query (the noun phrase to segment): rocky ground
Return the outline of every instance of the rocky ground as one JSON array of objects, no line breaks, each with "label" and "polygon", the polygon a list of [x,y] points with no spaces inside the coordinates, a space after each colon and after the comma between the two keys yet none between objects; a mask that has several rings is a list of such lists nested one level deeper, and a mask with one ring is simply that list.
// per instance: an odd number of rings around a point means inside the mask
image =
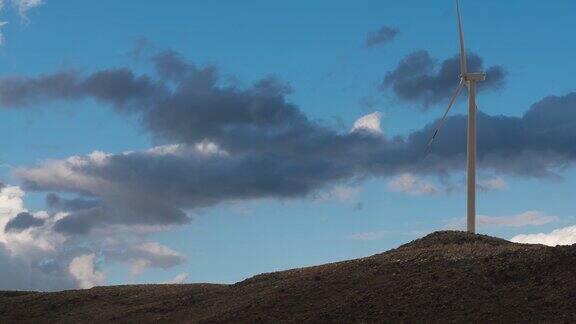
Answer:
[{"label": "rocky ground", "polygon": [[522,245],[491,237],[457,232],[437,232],[387,252],[365,258],[312,267],[258,275],[232,285],[195,284],[187,285],[148,285],[101,287],[85,290],[50,293],[22,292],[0,292],[0,323],[13,323],[68,322],[73,323],[118,322],[254,323],[303,322],[307,323],[396,322],[567,322],[576,323],[576,245],[555,248],[538,245]]}]

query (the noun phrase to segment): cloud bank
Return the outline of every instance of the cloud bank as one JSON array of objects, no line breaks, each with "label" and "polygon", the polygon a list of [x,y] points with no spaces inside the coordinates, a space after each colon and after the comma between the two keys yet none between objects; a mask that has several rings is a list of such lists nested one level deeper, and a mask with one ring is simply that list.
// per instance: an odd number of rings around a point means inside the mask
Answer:
[{"label": "cloud bank", "polygon": [[69,272],[78,282],[79,287],[84,289],[88,289],[101,284],[104,282],[104,275],[102,272],[95,270],[94,264],[95,254],[92,253],[75,257],[71,262],[69,266]]},{"label": "cloud bank", "polygon": [[2,272],[0,279],[1,290],[36,290],[47,291],[80,288],[88,288],[106,283],[105,272],[101,270],[104,266],[117,263],[129,265],[133,276],[138,276],[150,268],[168,269],[182,264],[187,260],[180,253],[158,243],[148,240],[148,235],[164,229],[160,228],[125,226],[110,226],[104,231],[96,230],[81,236],[58,232],[56,224],[60,221],[67,218],[73,210],[86,208],[90,205],[75,199],[64,200],[64,198],[51,196],[50,200],[60,206],[67,206],[61,211],[44,211],[32,212],[25,208],[23,201],[25,193],[18,186],[0,185],[0,268]]},{"label": "cloud bank", "polygon": [[541,244],[550,246],[565,245],[569,245],[576,244],[576,226],[570,226],[564,228],[556,229],[549,233],[525,234],[521,234],[513,237],[511,240],[512,242],[529,244]]},{"label": "cloud bank", "polygon": [[[77,195],[69,201],[51,197],[53,212],[67,212],[67,216],[55,221],[55,232],[67,235],[85,234],[94,229],[110,226],[164,226],[185,224],[190,221],[189,212],[221,203],[265,198],[286,199],[314,197],[321,191],[370,177],[398,176],[408,173],[415,176],[440,175],[463,169],[466,155],[466,117],[460,115],[449,117],[430,156],[423,155],[434,123],[401,137],[387,137],[381,130],[378,113],[359,118],[350,132],[342,133],[308,118],[288,97],[291,88],[272,76],[245,87],[222,83],[216,66],[201,67],[184,59],[174,51],[156,53],[150,60],[155,73],[139,75],[128,68],[108,69],[86,74],[74,71],[64,71],[38,76],[13,76],[0,79],[0,109],[39,108],[49,101],[70,102],[93,99],[124,115],[136,118],[144,129],[161,145],[144,151],[109,154],[102,152],[60,160],[45,161],[35,166],[15,169],[14,174],[30,190]],[[575,118],[576,94],[572,93],[565,96],[546,98],[532,106],[522,117],[494,116],[478,113],[478,166],[495,173],[527,177],[550,177],[574,162],[576,150],[573,140],[576,136]],[[443,65],[442,71],[451,69],[452,60]],[[471,66],[482,64],[471,56]],[[486,186],[499,186],[503,183],[490,183]]]}]

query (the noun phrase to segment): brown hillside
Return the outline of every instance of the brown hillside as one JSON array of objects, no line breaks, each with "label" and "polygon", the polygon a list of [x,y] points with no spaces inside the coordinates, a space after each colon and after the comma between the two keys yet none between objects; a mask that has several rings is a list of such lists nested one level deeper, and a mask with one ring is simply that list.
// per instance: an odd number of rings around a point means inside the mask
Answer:
[{"label": "brown hillside", "polygon": [[197,322],[201,323],[280,322],[332,323],[339,322],[576,322],[576,246],[550,248],[539,245],[522,245],[491,237],[457,232],[437,232],[388,252],[365,258],[307,268],[258,275],[233,285],[194,284],[190,285],[151,285],[100,287],[87,290],[50,293],[16,292],[0,292],[0,323],[78,322]]}]

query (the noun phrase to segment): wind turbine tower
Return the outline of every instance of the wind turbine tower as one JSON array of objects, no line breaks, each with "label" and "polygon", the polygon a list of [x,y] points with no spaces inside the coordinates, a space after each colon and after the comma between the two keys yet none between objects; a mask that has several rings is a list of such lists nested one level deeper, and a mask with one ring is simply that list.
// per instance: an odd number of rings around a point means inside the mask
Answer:
[{"label": "wind turbine tower", "polygon": [[476,127],[477,105],[476,103],[477,83],[486,79],[486,74],[482,72],[468,73],[464,37],[459,0],[456,0],[456,4],[458,20],[458,26],[460,45],[460,68],[459,83],[454,94],[450,100],[449,104],[442,118],[439,122],[427,147],[430,148],[438,133],[445,121],[448,114],[465,85],[468,87],[469,103],[467,137],[467,231],[474,234],[476,230],[476,151],[477,136]]}]

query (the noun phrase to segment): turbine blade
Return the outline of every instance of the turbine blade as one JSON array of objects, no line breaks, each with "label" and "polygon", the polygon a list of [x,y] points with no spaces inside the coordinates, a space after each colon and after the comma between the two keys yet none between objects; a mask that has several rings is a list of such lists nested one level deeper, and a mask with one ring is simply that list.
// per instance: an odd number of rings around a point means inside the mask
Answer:
[{"label": "turbine blade", "polygon": [[461,78],[455,92],[451,98],[442,118],[438,123],[436,127],[432,137],[428,143],[425,153],[427,155],[433,143],[444,123],[450,110],[451,109],[462,90],[464,85],[464,80],[465,79]]},{"label": "turbine blade", "polygon": [[457,11],[458,21],[459,36],[460,42],[460,71],[462,76],[466,74],[467,72],[467,65],[465,48],[464,35],[462,24],[460,5],[460,0],[456,0]]}]

